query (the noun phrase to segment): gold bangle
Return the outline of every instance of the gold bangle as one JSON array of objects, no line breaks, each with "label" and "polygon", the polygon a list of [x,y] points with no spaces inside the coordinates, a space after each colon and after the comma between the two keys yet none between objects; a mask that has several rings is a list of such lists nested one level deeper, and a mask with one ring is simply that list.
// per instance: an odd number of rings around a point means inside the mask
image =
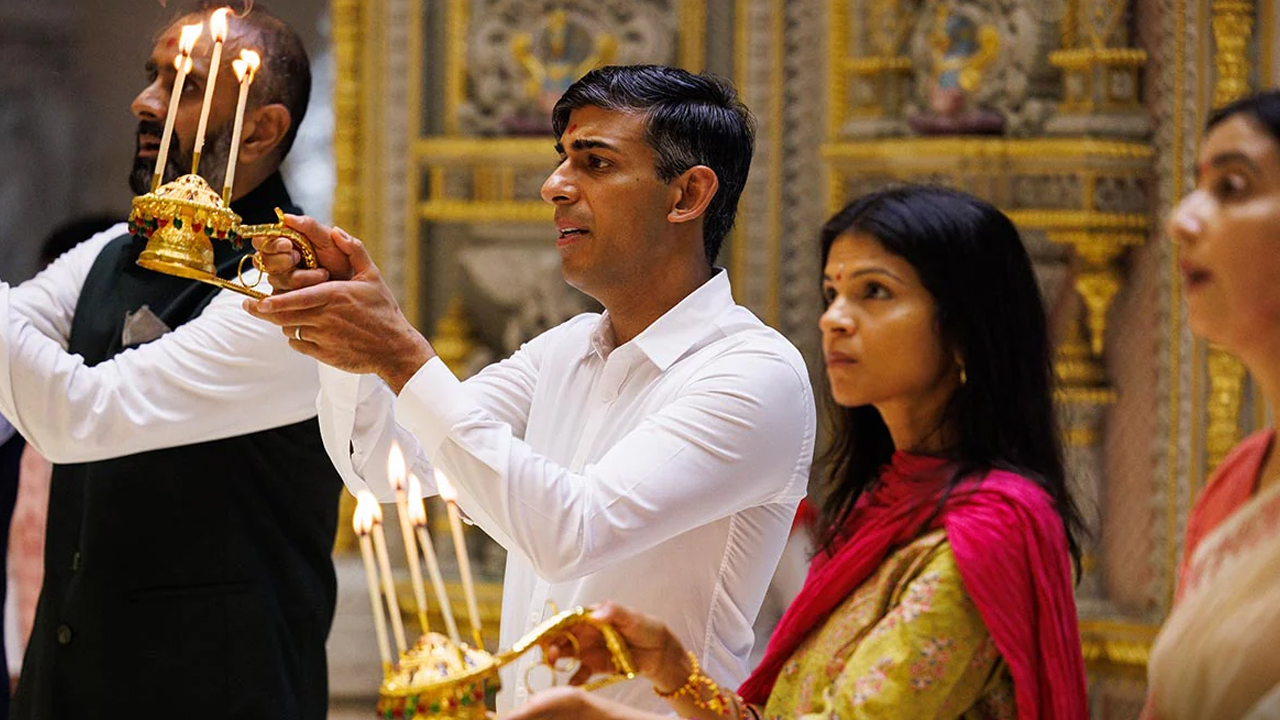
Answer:
[{"label": "gold bangle", "polygon": [[[655,695],[665,700],[670,701],[686,696],[693,705],[727,717],[731,715],[731,706],[728,698],[715,681],[702,672],[700,665],[695,654],[688,650],[687,656],[692,668],[689,676],[684,684],[675,690],[665,693],[654,686]],[[745,718],[746,703],[739,698],[739,718]],[[709,698],[704,698],[700,688],[705,688]]]}]

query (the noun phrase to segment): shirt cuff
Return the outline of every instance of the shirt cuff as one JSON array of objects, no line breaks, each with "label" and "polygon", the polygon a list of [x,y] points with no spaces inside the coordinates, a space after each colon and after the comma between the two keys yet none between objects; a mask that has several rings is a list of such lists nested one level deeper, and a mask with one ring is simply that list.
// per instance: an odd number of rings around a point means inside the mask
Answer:
[{"label": "shirt cuff", "polygon": [[463,388],[461,383],[439,357],[434,357],[421,367],[402,389],[395,404],[396,421],[415,436],[428,456],[433,458],[454,427],[464,420],[476,408],[476,404]]},{"label": "shirt cuff", "polygon": [[351,373],[329,366],[323,363],[317,363],[320,388],[327,402],[334,408],[338,410],[353,412],[360,401],[361,375]]}]

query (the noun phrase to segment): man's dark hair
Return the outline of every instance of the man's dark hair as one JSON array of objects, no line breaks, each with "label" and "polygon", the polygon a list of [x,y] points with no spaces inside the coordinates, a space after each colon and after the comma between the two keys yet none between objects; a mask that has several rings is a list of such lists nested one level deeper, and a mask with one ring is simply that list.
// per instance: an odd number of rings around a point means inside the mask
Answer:
[{"label": "man's dark hair", "polygon": [[556,138],[563,136],[572,110],[592,106],[611,111],[634,112],[644,115],[647,142],[657,155],[656,172],[659,179],[667,183],[694,166],[705,165],[715,172],[720,185],[705,214],[704,249],[709,263],[713,263],[734,222],[738,200],[746,183],[754,147],[754,120],[730,82],[707,74],[694,74],[681,69],[655,65],[628,66],[609,66],[592,70],[568,88],[553,108],[552,123]]},{"label": "man's dark hair", "polygon": [[233,33],[223,56],[226,61],[237,56],[240,49],[247,48],[257,51],[262,59],[262,65],[250,89],[249,104],[254,107],[277,103],[287,107],[291,118],[290,126],[280,144],[279,151],[281,160],[287,155],[293,144],[299,127],[305,116],[311,93],[311,74],[309,58],[301,39],[292,28],[260,4],[251,0],[236,2],[201,0],[193,12],[206,16],[220,7],[231,7],[233,12]]}]

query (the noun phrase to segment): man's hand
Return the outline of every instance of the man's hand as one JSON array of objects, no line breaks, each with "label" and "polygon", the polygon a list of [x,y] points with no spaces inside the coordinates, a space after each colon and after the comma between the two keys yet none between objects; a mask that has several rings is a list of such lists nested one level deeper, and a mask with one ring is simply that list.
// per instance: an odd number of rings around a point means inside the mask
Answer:
[{"label": "man's hand", "polygon": [[[402,314],[392,294],[360,241],[336,230],[329,234],[333,246],[326,249],[328,262],[339,268],[344,263],[349,267],[350,280],[317,283],[260,300],[246,300],[243,307],[254,316],[280,326],[293,349],[331,366],[351,372],[377,374],[398,394],[406,382],[435,354],[429,343]],[[318,231],[324,227],[310,220],[314,227],[302,222],[293,226],[300,230],[305,226]],[[344,256],[341,262],[332,259],[335,252]]]},{"label": "man's hand", "polygon": [[353,273],[348,255],[338,247],[338,241],[344,239],[349,243],[355,239],[340,228],[330,228],[310,217],[285,214],[284,224],[300,233],[309,240],[315,251],[319,267],[315,269],[297,268],[302,258],[288,238],[255,237],[252,243],[258,252],[271,284],[277,292],[285,292],[315,285],[330,279],[346,280],[351,278]]}]

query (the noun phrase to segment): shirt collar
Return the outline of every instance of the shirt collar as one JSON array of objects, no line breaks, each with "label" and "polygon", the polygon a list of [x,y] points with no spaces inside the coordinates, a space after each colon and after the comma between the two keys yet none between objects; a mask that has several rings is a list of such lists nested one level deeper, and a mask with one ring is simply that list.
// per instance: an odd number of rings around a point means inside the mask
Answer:
[{"label": "shirt collar", "polygon": [[[697,342],[708,335],[717,316],[734,305],[728,274],[721,268],[714,268],[712,277],[665,313],[627,344],[637,347],[660,371],[665,371]],[[611,320],[606,309],[591,335],[589,347],[583,354],[595,353],[604,360],[615,348]]]}]

